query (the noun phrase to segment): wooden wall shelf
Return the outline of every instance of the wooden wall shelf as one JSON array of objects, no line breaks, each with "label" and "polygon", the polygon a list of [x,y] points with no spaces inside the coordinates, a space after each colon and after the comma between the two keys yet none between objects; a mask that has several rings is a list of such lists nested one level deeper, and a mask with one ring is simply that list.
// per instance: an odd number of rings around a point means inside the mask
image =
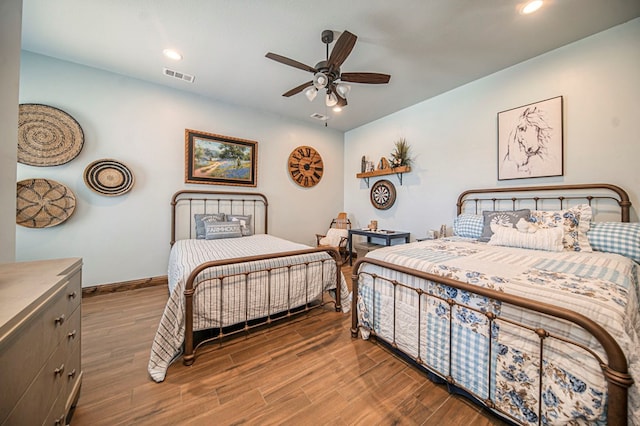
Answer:
[{"label": "wooden wall shelf", "polygon": [[362,172],[355,175],[357,176],[355,177],[365,179],[368,188],[369,186],[369,178],[374,177],[395,174],[397,175],[401,186],[402,184],[402,176],[403,174],[411,171],[411,168],[408,166],[400,166],[400,167],[384,169],[380,169],[368,172]]}]

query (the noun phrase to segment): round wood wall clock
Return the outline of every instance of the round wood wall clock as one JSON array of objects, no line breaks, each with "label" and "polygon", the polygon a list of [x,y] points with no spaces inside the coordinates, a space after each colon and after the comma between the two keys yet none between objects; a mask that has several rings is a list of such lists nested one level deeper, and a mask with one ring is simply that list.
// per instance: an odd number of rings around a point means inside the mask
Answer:
[{"label": "round wood wall clock", "polygon": [[323,161],[319,153],[314,148],[307,146],[299,146],[293,150],[289,156],[288,163],[288,168],[291,178],[299,185],[303,187],[313,187],[321,180],[324,170]]},{"label": "round wood wall clock", "polygon": [[380,180],[375,182],[371,188],[370,195],[370,199],[373,206],[378,209],[383,210],[389,209],[395,203],[396,197],[396,191],[394,185],[388,180]]}]

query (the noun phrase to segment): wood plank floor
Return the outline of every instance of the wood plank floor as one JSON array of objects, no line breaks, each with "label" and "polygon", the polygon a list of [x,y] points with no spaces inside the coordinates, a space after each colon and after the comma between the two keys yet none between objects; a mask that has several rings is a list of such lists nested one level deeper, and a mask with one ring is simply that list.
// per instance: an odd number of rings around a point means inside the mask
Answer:
[{"label": "wood plank floor", "polygon": [[462,397],[449,394],[444,386],[432,383],[417,370],[393,355],[380,345],[359,339],[352,339],[349,332],[350,316],[330,310],[320,311],[238,338],[222,346],[212,345],[201,351],[193,365],[186,368],[180,361],[170,365],[165,382],[155,383],[148,377],[146,369],[152,340],[167,298],[166,286],[158,286],[83,298],[82,351],[83,384],[79,401],[71,425],[155,425],[198,424],[235,425],[239,424],[352,425],[364,424],[399,425],[505,425],[502,421]]}]

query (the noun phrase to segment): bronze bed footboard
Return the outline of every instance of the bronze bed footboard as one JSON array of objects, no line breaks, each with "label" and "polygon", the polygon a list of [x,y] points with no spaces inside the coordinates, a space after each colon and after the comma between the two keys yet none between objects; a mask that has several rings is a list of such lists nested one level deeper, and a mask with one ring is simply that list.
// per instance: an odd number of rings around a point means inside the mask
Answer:
[{"label": "bronze bed footboard", "polygon": [[[303,305],[293,306],[288,302],[286,311],[271,312],[270,300],[267,300],[267,316],[257,319],[251,319],[245,305],[244,319],[236,329],[225,328],[222,324],[218,327],[216,335],[205,339],[199,342],[194,342],[194,295],[198,286],[208,282],[217,281],[222,291],[222,286],[225,279],[241,276],[244,282],[245,292],[244,300],[248,302],[247,283],[250,275],[266,272],[268,276],[268,288],[266,293],[270,295],[272,291],[271,280],[272,273],[280,269],[286,269],[290,277],[292,268],[304,265],[306,271],[313,263],[322,263],[333,260],[337,265],[341,265],[341,257],[337,249],[330,247],[325,247],[294,251],[208,262],[200,265],[192,271],[187,281],[184,292],[185,300],[185,346],[183,360],[184,365],[190,365],[194,362],[197,349],[203,345],[240,333],[245,333],[254,328],[270,324],[275,320],[290,318],[294,314],[306,312],[332,303],[338,313],[341,309],[341,269],[337,266],[334,280],[336,292],[334,300],[324,300],[324,298],[312,300],[306,300]],[[198,277],[209,269],[224,265],[232,265],[240,263],[253,262],[279,258],[298,256],[323,252],[330,254],[330,259],[310,261],[302,259],[297,262],[278,267],[269,267],[252,271],[226,275],[222,274],[209,276],[204,280],[198,281]],[[218,317],[222,317],[224,298],[217,300]],[[305,294],[308,294],[308,280],[305,284]]]},{"label": "bronze bed footboard", "polygon": [[[205,344],[224,339],[238,333],[245,333],[254,328],[270,324],[276,320],[289,318],[293,315],[332,304],[337,312],[341,310],[341,258],[336,248],[326,247],[293,250],[206,261],[194,267],[184,285],[184,316],[185,330],[183,361],[186,366],[194,363],[196,350]],[[175,193],[171,202],[172,210],[171,245],[182,239],[203,239],[198,233],[196,215],[224,214],[228,217],[234,216],[247,220],[249,234],[268,234],[268,201],[265,195],[255,192],[182,190]],[[320,269],[320,282],[333,282],[336,296],[325,298],[327,291],[321,291],[319,297],[307,297],[311,291],[309,274]],[[237,287],[232,291],[244,291],[243,295],[233,295],[236,304],[245,304],[231,314],[235,320],[230,322],[224,315],[229,315],[226,310],[230,304],[223,295],[233,284]],[[271,300],[272,293],[285,291],[277,288],[277,282],[283,280],[283,276],[287,276],[286,303]],[[203,328],[195,325],[194,315],[203,315],[217,325],[206,328],[210,335],[202,336]],[[266,287],[259,296],[253,295],[257,287],[251,287],[254,278],[260,276],[260,285]],[[198,290],[201,286],[208,288],[207,301],[198,300]],[[331,277],[325,276],[327,272],[326,262],[335,262],[335,275]],[[250,270],[240,269],[247,264],[252,265]],[[296,287],[297,295],[292,294],[292,287]],[[257,315],[255,311],[264,312],[264,316]],[[313,282],[317,286],[317,273]],[[329,256],[318,256],[324,252]],[[292,304],[294,297],[298,301]]]},{"label": "bronze bed footboard", "polygon": [[[603,328],[590,319],[569,310],[488,289],[481,288],[458,281],[373,259],[362,258],[354,265],[352,281],[353,285],[352,325],[351,330],[352,337],[356,338],[359,330],[357,308],[358,281],[365,272],[359,272],[361,267],[366,264],[376,265],[414,277],[420,278],[505,303],[507,303],[554,317],[569,321],[583,328],[598,340],[606,353],[608,360],[603,360],[594,352],[580,343],[574,342],[575,345],[589,352],[602,367],[602,373],[608,383],[608,425],[627,425],[627,390],[634,383],[627,369],[627,360],[616,340]],[[401,287],[413,291],[420,297],[421,303],[426,303],[426,298],[437,298],[447,303],[453,312],[458,305],[487,317],[489,326],[487,331],[490,336],[493,323],[497,318],[493,313],[480,311],[472,307],[460,304],[451,299],[444,299],[396,280],[392,280],[376,275],[371,275],[374,281],[383,282],[394,287]],[[544,328],[535,328],[501,316],[500,320],[528,329],[539,337],[539,345],[541,357],[544,350],[545,339],[562,338],[554,335]],[[452,377],[444,374],[425,363],[420,353],[415,357],[404,353],[418,365],[444,379],[450,384],[459,386]],[[468,388],[463,390],[483,402],[488,408],[495,409],[495,404],[491,400],[475,395]],[[388,341],[384,340],[393,348],[397,350],[398,346],[394,340]],[[538,387],[538,400],[542,403],[542,388]],[[370,330],[373,337],[380,339],[373,330]],[[491,352],[492,346],[488,343],[487,351]],[[490,370],[484,373],[488,376],[492,374]]]},{"label": "bronze bed footboard", "polygon": [[[619,343],[610,332],[593,319],[575,311],[544,302],[482,286],[441,275],[414,268],[382,260],[386,255],[373,253],[355,263],[352,278],[352,337],[356,338],[359,332],[367,333],[386,344],[419,367],[436,376],[509,421],[519,424],[537,424],[554,423],[543,406],[549,396],[548,371],[543,371],[551,364],[558,361],[558,346],[562,346],[566,356],[567,348],[574,348],[580,361],[566,360],[578,363],[590,357],[589,365],[599,365],[602,383],[606,385],[607,393],[604,398],[607,425],[626,425],[628,421],[628,392],[634,381],[630,373],[626,356]],[[506,203],[508,209],[515,210],[522,207],[521,200],[532,203],[531,210],[546,208],[539,205],[554,200],[561,209],[566,208],[571,201],[581,199],[611,215],[610,202],[620,210],[616,212],[618,221],[629,222],[631,204],[627,193],[617,186],[605,184],[590,184],[472,190],[463,192],[457,202],[457,214],[465,211],[464,203],[469,203],[467,210],[481,215],[483,202],[491,210],[501,210],[499,204]],[[526,348],[533,348],[536,357],[527,368],[535,365],[537,378],[532,378],[530,392],[535,395],[536,412],[524,421],[496,403],[498,390],[491,388],[498,382],[492,378],[498,374],[499,362],[495,360],[501,347],[497,342],[497,334],[508,328],[519,330],[514,335],[526,334]],[[453,348],[464,347],[456,320],[460,316],[476,318],[477,334],[483,336],[479,351],[487,354],[486,370],[474,372],[483,379],[488,387],[480,392],[460,381],[460,370],[453,366],[460,358]],[[429,308],[438,305],[443,313],[438,333],[442,333],[442,346],[434,348],[427,317],[434,314]],[[408,322],[417,328],[406,338],[405,322],[400,322],[400,316],[407,316],[406,305],[411,306],[414,318]],[[596,195],[547,196],[551,191],[595,191]],[[576,339],[571,339],[556,330],[566,330],[568,324],[579,329]],[[416,243],[414,248],[396,248],[396,257],[401,250],[418,252],[424,243]],[[531,370],[525,371],[512,370],[509,375],[532,374]],[[460,294],[466,294],[470,303],[461,302]],[[503,196],[504,192],[524,194],[515,196]],[[546,195],[528,195],[532,190]],[[522,401],[526,395],[514,395]],[[477,299],[486,302],[481,306],[477,304]],[[465,265],[455,259],[456,265]],[[381,249],[390,252],[393,248]]]}]

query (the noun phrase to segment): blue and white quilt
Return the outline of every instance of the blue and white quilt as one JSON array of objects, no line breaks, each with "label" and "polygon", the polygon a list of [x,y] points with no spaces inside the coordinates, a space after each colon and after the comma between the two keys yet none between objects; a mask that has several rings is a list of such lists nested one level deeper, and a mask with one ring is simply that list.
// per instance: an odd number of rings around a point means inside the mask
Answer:
[{"label": "blue and white quilt", "polygon": [[[524,424],[606,424],[606,385],[597,361],[582,349],[555,339],[545,339],[541,411],[538,394],[540,340],[536,334],[499,319],[510,318],[543,328],[556,335],[570,338],[590,348],[606,361],[606,356],[598,342],[579,327],[476,295],[366,263],[361,270],[397,281],[478,309],[483,312],[493,312],[498,318],[493,324],[489,343],[488,320],[484,314],[460,307],[451,310],[446,302],[424,295],[419,306],[417,293],[401,286],[383,285],[384,280],[377,279],[374,292],[371,275],[362,274],[359,282],[358,317],[364,339],[372,329],[381,339],[396,343],[399,349],[431,366],[442,376],[451,376],[459,386],[470,390],[484,399],[490,398],[499,408]],[[636,382],[629,390],[629,424],[640,425],[640,394],[637,389],[640,378],[640,316],[638,308],[638,264],[623,256],[605,253],[551,252],[495,246],[455,237],[387,247],[370,252],[368,257],[570,309],[586,316],[604,327],[619,343],[628,360],[630,373]],[[450,315],[452,319],[452,340],[447,337]],[[491,378],[485,373],[490,362]],[[449,350],[452,355],[451,366],[448,361]]]},{"label": "blue and white quilt", "polygon": [[[200,283],[194,295],[194,318],[193,325],[194,331],[228,326],[286,311],[319,298],[324,291],[335,288],[336,263],[332,261],[318,262],[332,258],[326,252],[226,265],[205,270],[198,278]],[[170,295],[153,342],[147,371],[156,383],[164,380],[168,366],[181,354],[185,333],[185,320],[184,291],[189,274],[199,265],[208,261],[228,259],[307,249],[311,247],[264,234],[213,240],[190,239],[177,241],[170,251],[168,278]],[[344,313],[348,311],[351,304],[350,294],[343,276],[341,282],[341,302]],[[217,279],[211,278],[226,275],[222,289]],[[273,269],[269,272],[263,271],[267,266]]]}]

